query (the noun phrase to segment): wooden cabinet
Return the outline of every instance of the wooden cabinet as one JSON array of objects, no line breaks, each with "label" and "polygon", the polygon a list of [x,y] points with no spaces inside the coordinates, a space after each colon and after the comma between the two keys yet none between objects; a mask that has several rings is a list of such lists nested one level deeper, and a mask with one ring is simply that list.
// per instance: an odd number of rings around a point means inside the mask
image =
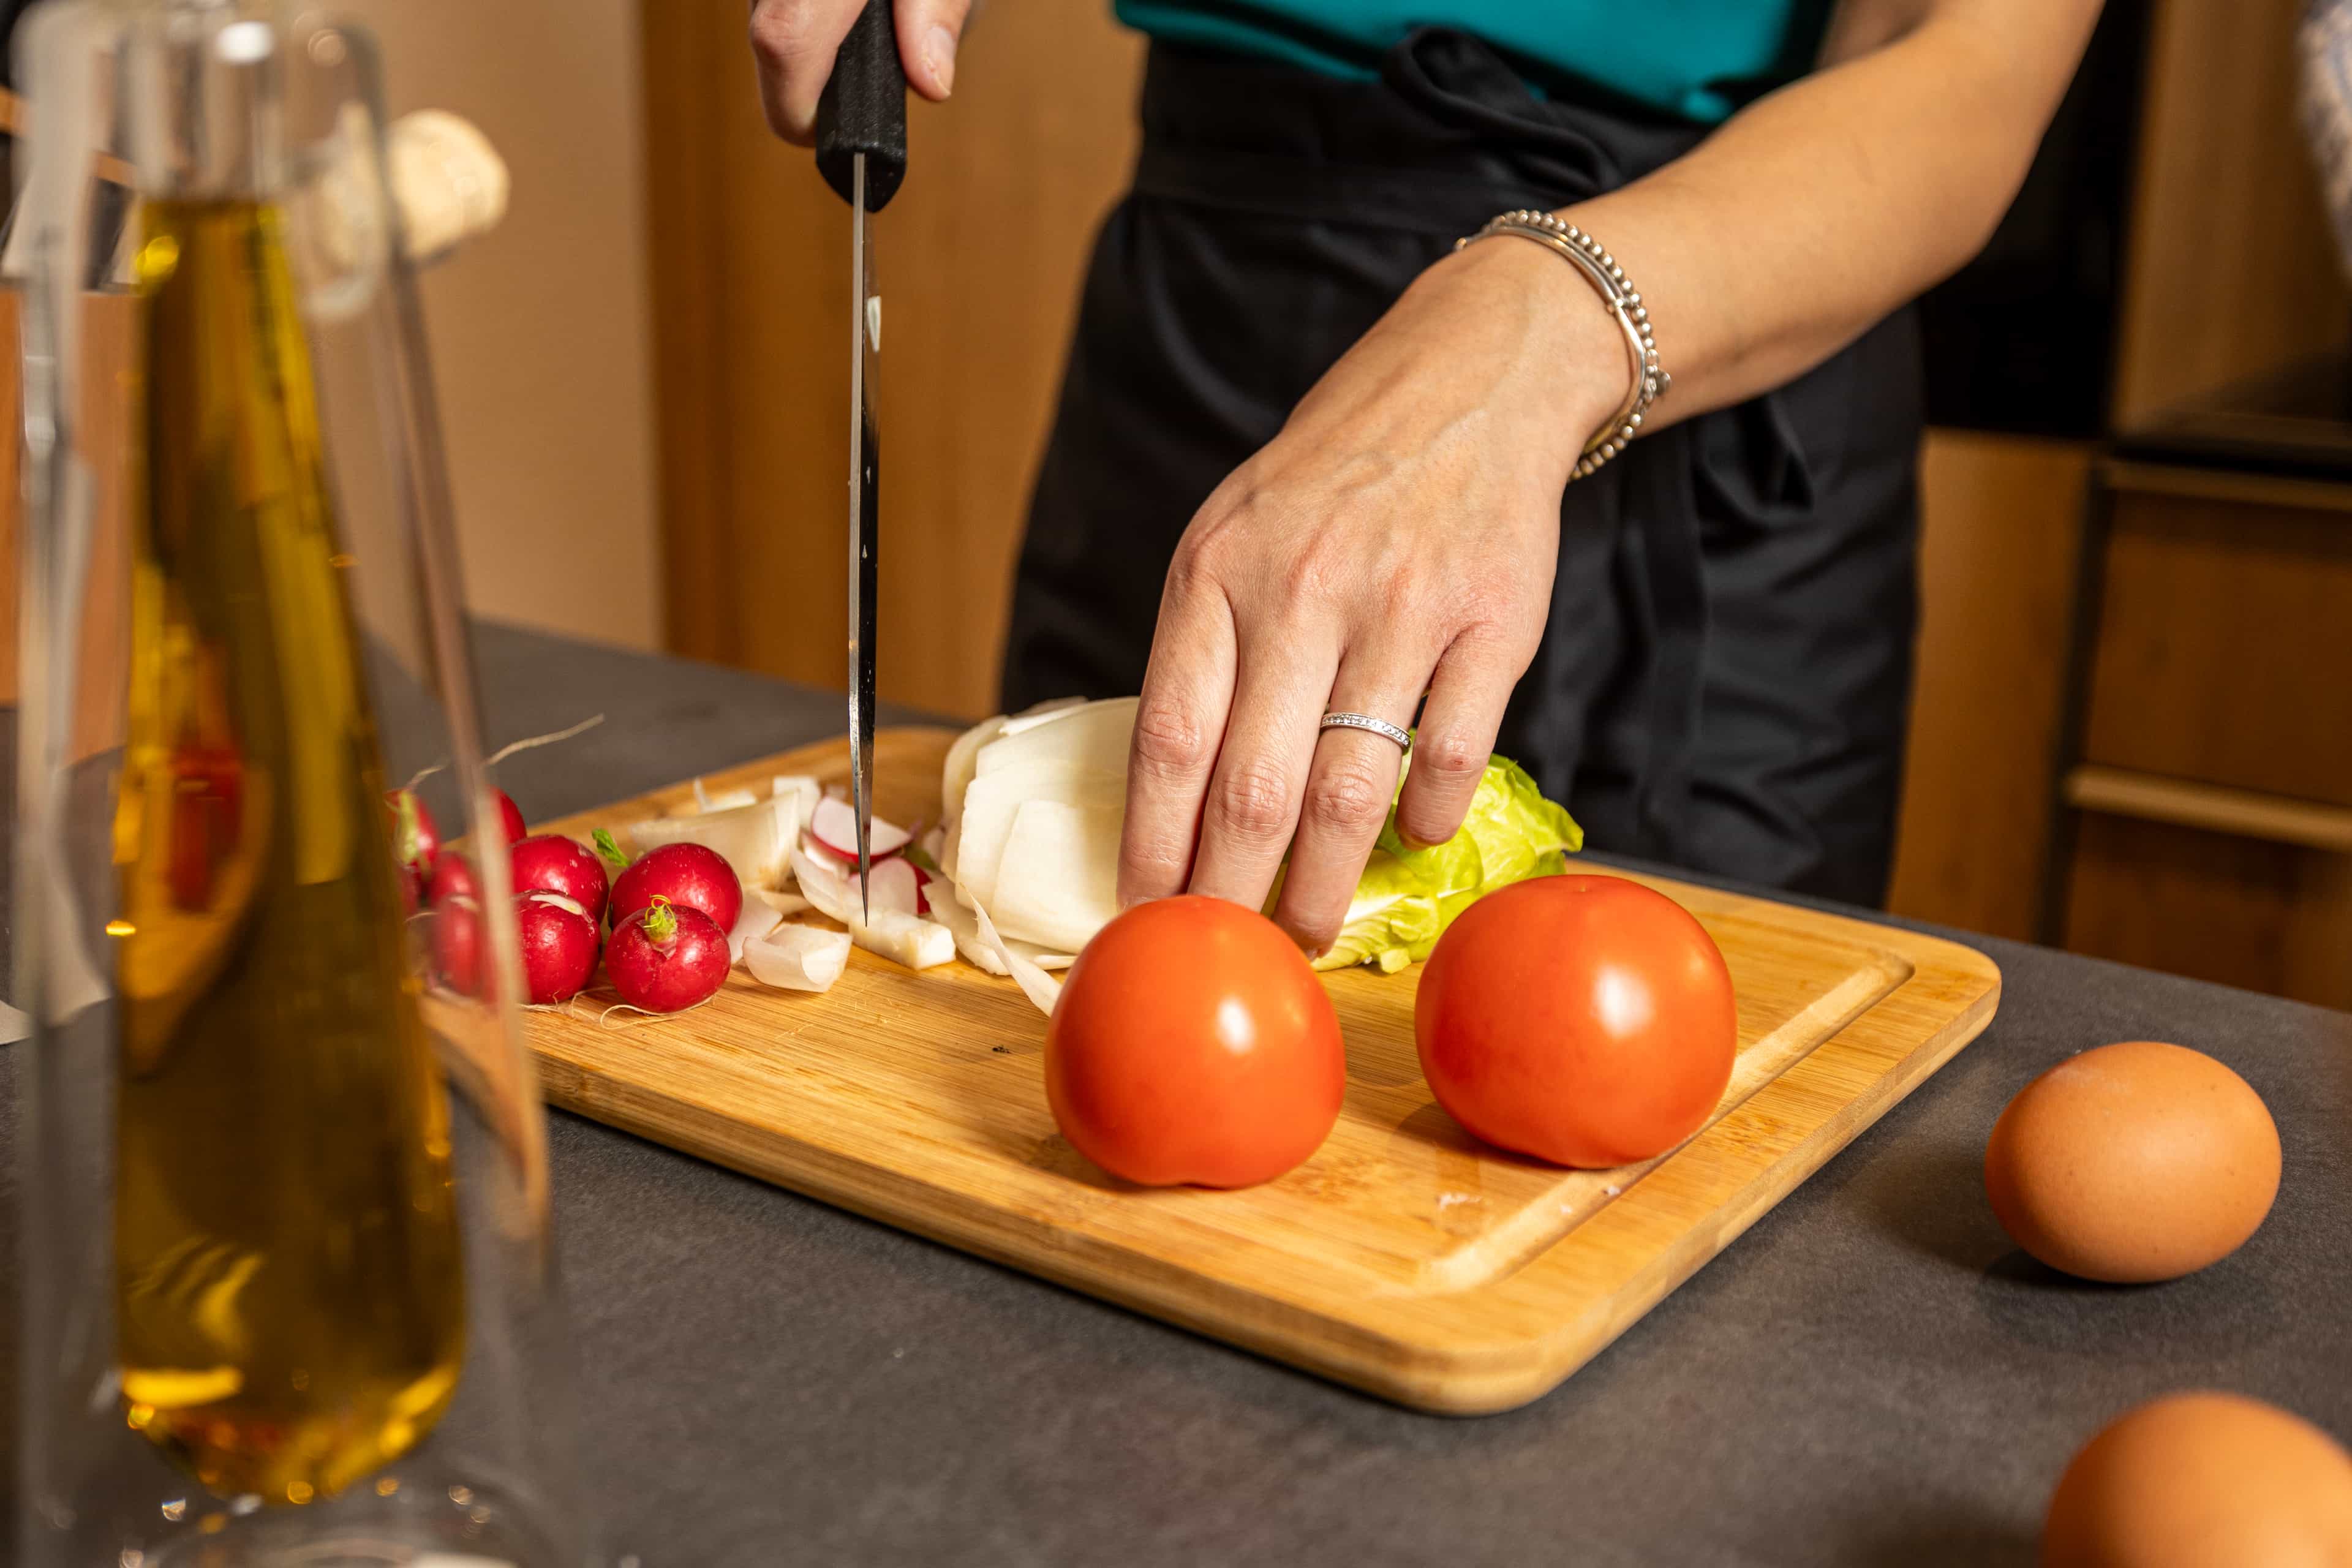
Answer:
[{"label": "wooden cabinet", "polygon": [[2070,949],[2337,1006],[2352,1006],[2352,487],[2162,463],[2114,461],[2098,470],[2082,623],[2084,637],[2046,933]]}]

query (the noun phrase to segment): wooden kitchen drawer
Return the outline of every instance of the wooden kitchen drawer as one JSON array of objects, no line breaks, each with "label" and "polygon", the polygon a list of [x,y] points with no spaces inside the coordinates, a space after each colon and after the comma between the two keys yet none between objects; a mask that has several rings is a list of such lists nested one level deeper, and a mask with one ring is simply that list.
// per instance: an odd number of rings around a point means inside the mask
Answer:
[{"label": "wooden kitchen drawer", "polygon": [[2077,817],[2063,918],[2063,944],[2067,950],[2339,1008],[2352,1008],[2352,856],[2333,850],[2086,810]]},{"label": "wooden kitchen drawer", "polygon": [[2082,734],[2083,762],[2304,800],[2352,805],[2352,488],[2125,465],[2107,469],[2111,512]]}]

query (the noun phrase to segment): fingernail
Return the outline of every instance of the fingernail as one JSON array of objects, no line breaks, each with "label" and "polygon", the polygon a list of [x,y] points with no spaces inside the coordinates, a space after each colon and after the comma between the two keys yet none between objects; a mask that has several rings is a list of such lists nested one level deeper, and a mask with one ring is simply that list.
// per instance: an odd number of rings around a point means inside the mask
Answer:
[{"label": "fingernail", "polygon": [[943,25],[935,24],[927,35],[925,58],[927,68],[943,97],[951,91],[957,39]]}]

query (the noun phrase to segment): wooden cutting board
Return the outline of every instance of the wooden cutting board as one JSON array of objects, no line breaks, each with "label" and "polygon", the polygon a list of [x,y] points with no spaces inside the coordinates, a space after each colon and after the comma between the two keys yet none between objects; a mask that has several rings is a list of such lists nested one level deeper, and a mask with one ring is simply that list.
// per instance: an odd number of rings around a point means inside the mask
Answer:
[{"label": "wooden cutting board", "polygon": [[[918,974],[861,952],[825,995],[767,990],[739,970],[711,1004],[671,1019],[602,1014],[595,991],[563,1013],[533,1013],[528,1029],[551,1102],[678,1149],[1407,1404],[1456,1415],[1500,1411],[1540,1395],[1572,1373],[1984,1028],[1995,1010],[2000,978],[1989,959],[1951,942],[1672,881],[1644,879],[1692,909],[1724,951],[1738,996],[1740,1055],[1716,1120],[1680,1149],[1648,1163],[1603,1172],[1569,1172],[1480,1146],[1437,1108],[1419,1072],[1412,1029],[1417,967],[1390,977],[1361,969],[1326,975],[1348,1045],[1349,1087],[1339,1124],[1314,1159],[1277,1182],[1241,1192],[1135,1189],[1093,1168],[1055,1132],[1042,1085],[1043,1017],[1013,985],[959,962]],[[877,812],[904,825],[935,814],[948,731],[884,731],[877,754]],[[705,777],[713,791],[798,772],[845,781],[845,745],[833,742]],[[537,828],[577,834],[661,813],[691,795],[686,784]]]}]

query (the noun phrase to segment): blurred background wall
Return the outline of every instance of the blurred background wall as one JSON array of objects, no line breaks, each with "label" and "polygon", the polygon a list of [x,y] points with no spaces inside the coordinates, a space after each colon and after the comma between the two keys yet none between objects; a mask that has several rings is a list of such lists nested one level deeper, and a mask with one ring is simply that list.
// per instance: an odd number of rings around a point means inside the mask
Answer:
[{"label": "blurred background wall", "polygon": [[[643,648],[661,645],[656,507],[638,0],[339,0],[336,11],[369,25],[383,46],[392,112],[441,107],[475,121],[511,167],[511,206],[503,226],[425,275],[426,305],[450,454],[469,596],[484,614]],[[740,5],[692,3],[740,19]],[[689,0],[650,0],[683,11]]]}]

